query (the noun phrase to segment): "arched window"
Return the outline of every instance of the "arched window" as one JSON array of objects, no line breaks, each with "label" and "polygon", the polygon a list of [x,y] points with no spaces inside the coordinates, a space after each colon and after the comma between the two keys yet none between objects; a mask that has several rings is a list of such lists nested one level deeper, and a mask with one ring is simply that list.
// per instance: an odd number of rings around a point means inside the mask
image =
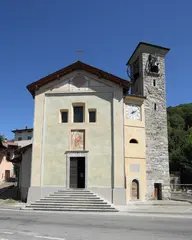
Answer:
[{"label": "arched window", "polygon": [[139,142],[135,139],[132,139],[128,142],[131,143],[137,144]]},{"label": "arched window", "polygon": [[138,200],[139,198],[139,184],[138,180],[134,179],[132,182],[132,189],[131,196],[132,200]]}]

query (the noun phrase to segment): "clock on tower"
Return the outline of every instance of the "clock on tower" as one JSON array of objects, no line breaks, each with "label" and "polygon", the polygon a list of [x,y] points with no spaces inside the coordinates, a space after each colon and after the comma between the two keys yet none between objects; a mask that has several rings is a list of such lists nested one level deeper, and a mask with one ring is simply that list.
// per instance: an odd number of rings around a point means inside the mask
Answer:
[{"label": "clock on tower", "polygon": [[139,105],[133,104],[127,104],[126,107],[126,117],[127,119],[136,120],[140,120],[141,118],[141,107]]}]

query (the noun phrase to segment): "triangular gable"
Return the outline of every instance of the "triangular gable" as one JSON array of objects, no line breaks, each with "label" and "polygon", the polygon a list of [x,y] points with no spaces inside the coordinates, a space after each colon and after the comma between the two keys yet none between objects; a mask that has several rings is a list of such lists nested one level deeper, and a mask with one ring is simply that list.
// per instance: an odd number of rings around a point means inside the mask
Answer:
[{"label": "triangular gable", "polygon": [[89,65],[84,63],[80,61],[78,61],[68,66],[41,79],[28,85],[27,88],[34,98],[36,90],[43,86],[72,72],[78,70],[84,70],[97,76],[100,78],[103,78],[115,83],[121,86],[126,90],[128,90],[130,85],[130,82],[124,79],[120,78],[116,76],[101,70]]}]

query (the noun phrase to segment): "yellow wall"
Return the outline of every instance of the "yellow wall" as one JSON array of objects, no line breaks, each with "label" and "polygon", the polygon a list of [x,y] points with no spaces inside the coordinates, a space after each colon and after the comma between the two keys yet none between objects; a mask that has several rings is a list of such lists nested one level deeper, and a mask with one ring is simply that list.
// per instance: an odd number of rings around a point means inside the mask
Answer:
[{"label": "yellow wall", "polygon": [[[139,200],[145,200],[146,186],[146,169],[145,148],[146,148],[145,143],[145,127],[144,104],[144,100],[145,99],[131,96],[126,96],[124,100],[124,129],[125,161],[126,184],[126,191],[127,201],[132,200],[131,198],[132,186],[132,182],[135,178],[139,183]],[[127,119],[126,114],[126,104],[137,104],[141,106],[141,119],[139,120],[133,120]],[[139,143],[130,143],[128,142],[132,139],[136,139]]]}]

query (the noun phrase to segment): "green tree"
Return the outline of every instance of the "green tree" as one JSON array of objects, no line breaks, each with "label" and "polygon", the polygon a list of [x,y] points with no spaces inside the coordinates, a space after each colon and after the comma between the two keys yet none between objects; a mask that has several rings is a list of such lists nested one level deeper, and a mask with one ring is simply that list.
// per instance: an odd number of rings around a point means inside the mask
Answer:
[{"label": "green tree", "polygon": [[173,114],[169,116],[168,117],[168,122],[170,123],[170,127],[172,128],[179,129],[184,129],[185,127],[185,121],[179,114],[175,113],[176,114]]},{"label": "green tree", "polygon": [[3,135],[0,135],[0,144],[2,144],[5,139]]},{"label": "green tree", "polygon": [[180,172],[181,180],[182,183],[192,183],[192,177],[191,179],[192,169],[192,104],[184,104],[174,107],[170,107],[167,109],[168,119],[168,128],[169,148],[170,170],[171,171],[178,171]]}]

